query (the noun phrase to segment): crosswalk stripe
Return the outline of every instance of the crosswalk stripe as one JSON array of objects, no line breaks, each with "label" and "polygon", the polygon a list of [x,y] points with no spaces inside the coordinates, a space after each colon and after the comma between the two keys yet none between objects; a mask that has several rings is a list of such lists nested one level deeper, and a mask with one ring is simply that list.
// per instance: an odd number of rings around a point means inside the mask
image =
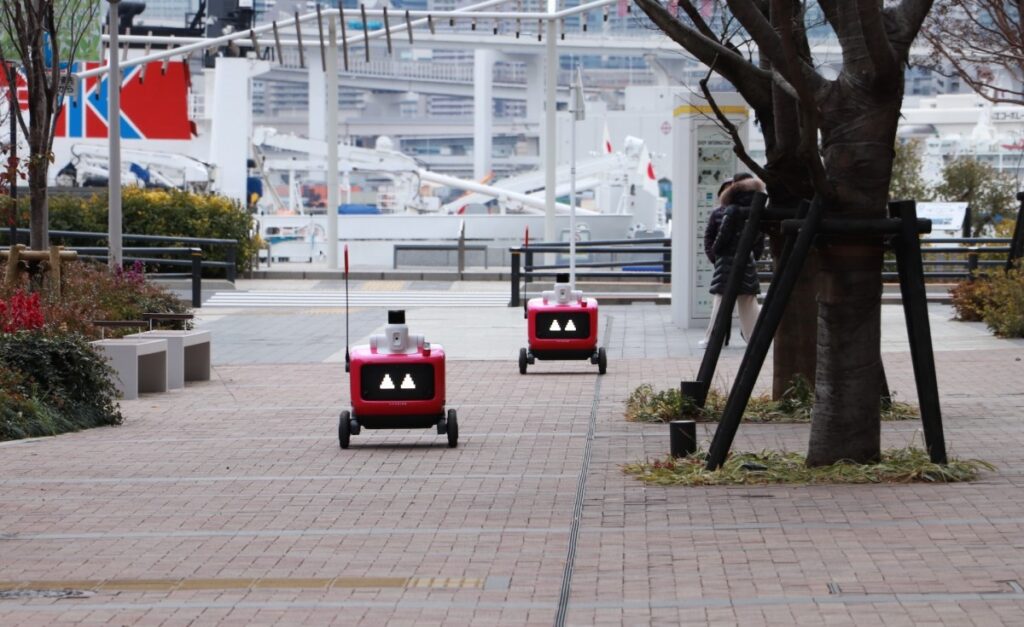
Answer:
[{"label": "crosswalk stripe", "polygon": [[[398,292],[375,291],[369,292],[351,292],[348,301],[352,307],[437,307],[452,306],[503,307],[508,305],[509,296],[501,292],[472,292],[409,290]],[[344,292],[310,291],[218,291],[203,303],[205,307],[344,307],[346,301]]]}]

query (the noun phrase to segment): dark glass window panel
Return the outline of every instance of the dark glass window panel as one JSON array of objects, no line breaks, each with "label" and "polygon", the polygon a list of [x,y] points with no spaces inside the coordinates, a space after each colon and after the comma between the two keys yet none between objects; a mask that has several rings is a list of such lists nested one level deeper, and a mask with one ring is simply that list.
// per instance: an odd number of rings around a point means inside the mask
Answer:
[{"label": "dark glass window panel", "polygon": [[569,313],[555,312],[543,312],[536,315],[536,336],[541,339],[584,339],[590,337],[590,317],[588,312],[573,312]]},{"label": "dark glass window panel", "polygon": [[377,401],[410,400],[428,400],[433,398],[435,391],[433,365],[424,363],[410,364],[394,363],[396,364],[369,364],[361,367],[361,395],[364,400]]}]

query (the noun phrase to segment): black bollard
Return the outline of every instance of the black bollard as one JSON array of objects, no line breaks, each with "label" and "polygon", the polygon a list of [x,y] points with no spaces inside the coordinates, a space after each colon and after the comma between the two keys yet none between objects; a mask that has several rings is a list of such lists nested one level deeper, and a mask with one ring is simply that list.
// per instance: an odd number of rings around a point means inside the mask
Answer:
[{"label": "black bollard", "polygon": [[670,452],[673,457],[686,457],[696,452],[696,423],[692,420],[675,420],[670,422]]},{"label": "black bollard", "polygon": [[691,399],[696,406],[703,408],[705,404],[708,392],[708,388],[701,381],[680,381],[680,389],[682,397]]}]

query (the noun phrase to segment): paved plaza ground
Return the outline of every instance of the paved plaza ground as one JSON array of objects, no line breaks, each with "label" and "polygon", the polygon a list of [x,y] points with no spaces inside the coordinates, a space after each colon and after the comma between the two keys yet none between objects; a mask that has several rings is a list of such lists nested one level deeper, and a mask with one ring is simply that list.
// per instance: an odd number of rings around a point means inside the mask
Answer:
[{"label": "paved plaza ground", "polygon": [[[350,405],[343,353],[344,311],[329,302],[289,304],[290,291],[337,291],[337,282],[240,282],[239,289],[277,291],[281,301],[204,307],[197,325],[213,332],[215,366],[212,381],[122,404],[125,425],[0,446],[0,591],[0,625],[75,623],[165,625],[212,624],[591,624],[1022,625],[1024,617],[1024,341],[996,340],[981,325],[949,322],[950,309],[934,304],[931,310],[946,438],[953,456],[983,458],[999,467],[972,484],[694,488],[649,487],[621,473],[622,464],[667,453],[667,427],[624,422],[623,400],[640,382],[666,388],[696,374],[702,331],[671,327],[668,307],[645,304],[602,307],[601,335],[610,355],[607,376],[586,363],[540,362],[522,377],[513,360],[526,335],[522,312],[482,300],[458,307],[436,300],[407,309],[410,329],[447,348],[449,405],[458,409],[461,435],[457,450],[430,431],[363,431],[344,452],[337,446],[337,414]],[[350,321],[356,343],[383,326],[391,292],[486,294],[497,286],[443,283],[412,286],[369,281],[353,285],[363,298]],[[900,399],[914,400],[913,378],[900,308],[886,305],[883,310],[885,368]],[[742,425],[736,449],[806,448],[808,425]],[[919,423],[885,423],[884,446],[921,443]],[[743,350],[736,337],[724,354],[719,381],[726,386]]]}]

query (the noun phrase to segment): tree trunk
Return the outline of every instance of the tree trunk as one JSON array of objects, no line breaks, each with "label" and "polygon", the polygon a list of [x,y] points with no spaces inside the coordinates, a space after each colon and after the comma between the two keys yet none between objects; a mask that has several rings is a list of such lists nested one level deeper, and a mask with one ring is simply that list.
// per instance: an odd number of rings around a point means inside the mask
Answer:
[{"label": "tree trunk", "polygon": [[[783,316],[774,336],[772,398],[779,400],[797,376],[801,376],[813,386],[817,359],[816,332],[817,325],[816,306],[816,255],[812,250],[792,291]],[[767,165],[771,171],[783,173],[787,176],[787,184],[772,184],[769,188],[772,206],[787,208],[797,207],[803,198],[810,198],[813,194],[809,176],[798,152],[800,127],[798,111],[795,103],[777,85],[773,85],[773,103],[770,125],[762,125],[766,141]],[[781,259],[784,237],[776,230],[770,234],[770,243],[773,259]]]},{"label": "tree trunk", "polygon": [[882,246],[850,243],[832,243],[820,250],[820,269],[818,273],[817,367],[814,406],[807,464],[812,466],[829,464],[846,459],[861,463],[875,462],[880,456],[880,323]]},{"label": "tree trunk", "polygon": [[34,250],[49,250],[48,222],[47,176],[51,158],[50,147],[50,137],[53,115],[46,91],[47,82],[47,70],[42,61],[43,55],[41,43],[36,51],[36,57],[25,67],[29,93],[29,113],[27,142],[29,147],[28,164],[28,173],[30,196],[30,248]]},{"label": "tree trunk", "polygon": [[[779,400],[797,376],[803,377],[813,388],[816,378],[817,348],[816,336],[818,319],[816,314],[817,278],[818,265],[816,252],[812,250],[807,259],[792,292],[774,339],[772,398]],[[781,258],[783,238],[779,235],[773,235],[770,239],[773,259]]]},{"label": "tree trunk", "polygon": [[[845,238],[819,238],[817,361],[815,397],[807,465],[823,465],[846,459],[866,464],[880,459],[880,326],[882,241],[862,235]],[[894,149],[893,144],[902,98],[902,81],[896,89],[871,89],[840,81],[820,105],[825,170],[836,192],[826,208],[830,217],[857,218],[885,218]]]},{"label": "tree trunk", "polygon": [[40,166],[36,162],[43,161],[34,155],[29,170],[30,209],[30,248],[34,250],[48,250],[49,246],[48,225],[47,164]]}]

